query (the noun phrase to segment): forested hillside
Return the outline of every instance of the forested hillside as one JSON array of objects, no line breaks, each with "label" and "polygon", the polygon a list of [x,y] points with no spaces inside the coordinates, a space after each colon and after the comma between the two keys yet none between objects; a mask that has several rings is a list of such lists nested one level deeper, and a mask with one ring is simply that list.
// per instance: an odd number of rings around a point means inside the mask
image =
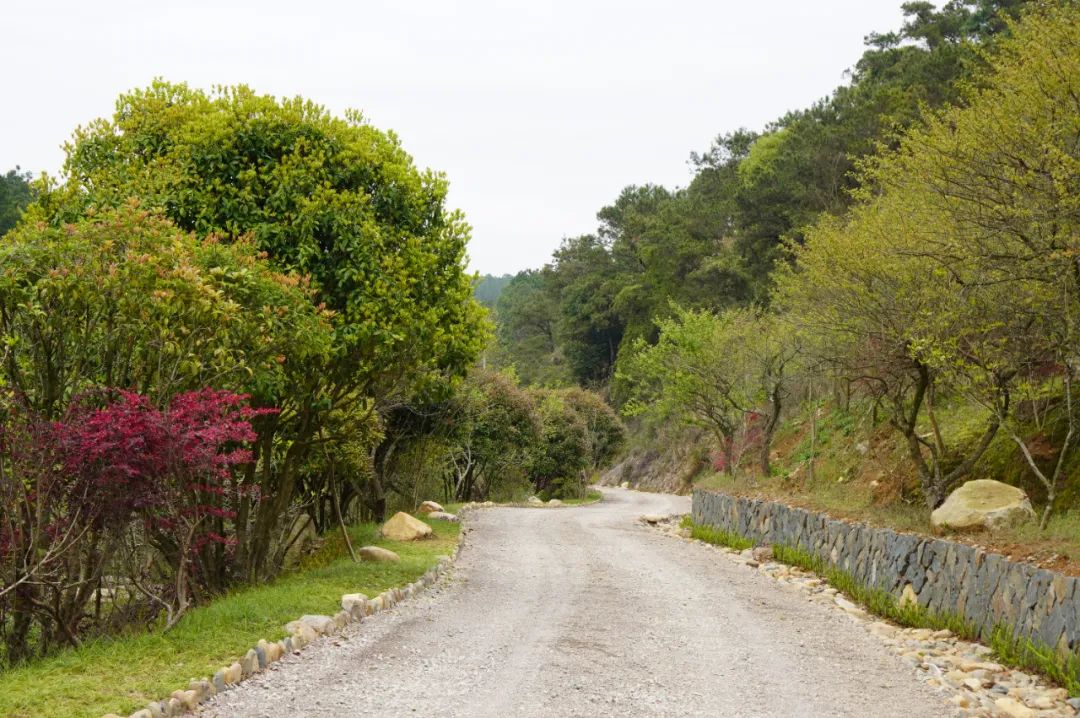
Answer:
[{"label": "forested hillside", "polygon": [[1077,370],[1080,189],[1080,14],[1074,2],[980,2],[905,3],[902,28],[870,35],[845,84],[809,108],[788,113],[763,128],[723,130],[710,148],[690,154],[694,175],[687,187],[630,186],[599,213],[596,233],[567,239],[545,267],[517,274],[497,302],[497,355],[526,381],[542,385],[580,384],[600,391],[632,421],[631,449],[611,479],[679,486],[695,480],[808,497],[831,508],[923,505],[922,520],[964,478],[994,477],[1022,485],[1042,509],[1043,525],[1072,508],[1078,491],[1075,374]]},{"label": "forested hillside", "polygon": [[801,242],[808,227],[823,215],[840,215],[853,203],[852,191],[863,181],[854,171],[858,161],[883,145],[896,147],[898,134],[928,112],[960,100],[962,83],[985,76],[986,54],[1007,31],[1005,19],[1017,16],[1024,3],[1017,0],[973,2],[952,2],[937,11],[930,2],[905,3],[905,25],[896,31],[868,35],[866,52],[851,66],[850,81],[809,108],[790,112],[760,129],[734,128],[724,130],[709,148],[689,154],[695,174],[685,189],[649,185],[625,187],[610,205],[598,209],[596,233],[567,239],[545,267],[520,273],[504,291],[499,306],[499,343],[524,378],[541,381],[557,379],[592,386],[611,386],[618,362],[637,338],[656,341],[656,319],[672,314],[671,304],[711,310],[769,302],[773,268],[786,242]]},{"label": "forested hillside", "polygon": [[22,171],[17,167],[0,176],[0,237],[16,225],[21,216],[24,209],[30,203],[32,195],[30,184],[30,175]]}]

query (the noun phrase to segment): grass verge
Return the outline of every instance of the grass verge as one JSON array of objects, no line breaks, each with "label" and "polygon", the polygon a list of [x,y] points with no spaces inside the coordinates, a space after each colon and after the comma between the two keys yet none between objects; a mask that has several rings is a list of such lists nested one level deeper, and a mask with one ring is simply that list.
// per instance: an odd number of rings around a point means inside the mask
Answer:
[{"label": "grass verge", "polygon": [[718,528],[696,524],[689,520],[689,517],[684,517],[681,526],[690,529],[691,537],[712,544],[726,547],[740,551],[751,548],[755,545],[753,541],[747,539],[734,532]]},{"label": "grass verge", "polygon": [[1073,654],[1063,657],[1054,649],[1036,644],[1026,639],[1016,639],[1007,627],[999,626],[994,629],[989,644],[998,658],[1005,664],[1044,675],[1065,688],[1072,697],[1080,697],[1080,655]]},{"label": "grass verge", "polygon": [[451,555],[458,541],[459,525],[434,521],[434,538],[416,543],[376,540],[377,525],[367,524],[350,527],[350,536],[355,546],[375,544],[399,553],[400,563],[355,563],[349,558],[339,531],[330,534],[319,551],[306,559],[299,569],[268,584],[243,588],[189,612],[171,632],[141,632],[97,641],[0,674],[0,715],[9,718],[98,718],[109,711],[126,715],[187,685],[189,679],[207,676],[238,659],[261,638],[275,640],[284,637],[283,625],[303,614],[331,614],[340,609],[340,595],[355,591],[373,596],[386,589],[414,581],[436,562],[438,555]]},{"label": "grass verge", "polygon": [[601,501],[603,497],[602,493],[597,490],[589,490],[584,497],[577,498],[563,499],[563,505],[583,505],[595,503]]},{"label": "grass verge", "polygon": [[774,556],[778,561],[805,569],[821,576],[833,587],[850,598],[860,603],[872,613],[906,627],[927,628],[935,630],[947,629],[959,636],[969,640],[979,640],[979,630],[954,614],[932,612],[916,604],[901,604],[897,598],[885,590],[865,586],[849,573],[830,565],[819,557],[813,555],[801,548],[777,544],[772,546]]}]

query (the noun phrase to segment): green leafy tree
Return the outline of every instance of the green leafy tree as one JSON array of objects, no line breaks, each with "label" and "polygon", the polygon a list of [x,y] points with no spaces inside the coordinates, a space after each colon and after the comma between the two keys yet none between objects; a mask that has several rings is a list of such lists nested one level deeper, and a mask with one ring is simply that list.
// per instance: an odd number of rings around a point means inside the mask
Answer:
[{"label": "green leafy tree", "polygon": [[161,218],[130,204],[60,228],[26,222],[0,243],[0,382],[43,416],[55,418],[63,414],[74,396],[102,387],[130,388],[161,402],[180,392],[214,386],[248,392],[260,403],[269,404],[283,397],[311,363],[330,353],[330,316],[314,307],[299,277],[276,273],[259,260],[251,243],[224,244],[200,241]]},{"label": "green leafy tree", "polygon": [[527,466],[530,477],[538,494],[543,498],[570,498],[584,495],[584,484],[583,475],[590,465],[588,428],[584,417],[573,409],[559,390],[533,389],[532,393],[540,420],[539,442],[532,448]]},{"label": "green leafy tree", "polygon": [[33,198],[30,182],[31,174],[22,172],[17,167],[0,176],[0,236],[4,235],[18,223],[23,211]]},{"label": "green leafy tree", "polygon": [[595,386],[606,382],[611,376],[625,327],[615,307],[616,295],[619,290],[614,261],[603,244],[596,236],[586,235],[565,240],[559,250],[555,251],[551,274],[552,288],[559,298],[559,311],[556,329],[560,346],[574,378],[582,385]]},{"label": "green leafy tree", "polygon": [[[968,474],[995,436],[1001,422],[989,415],[981,440],[967,453],[947,444],[938,424],[937,406],[944,378],[924,341],[926,321],[956,291],[919,256],[919,242],[907,223],[911,219],[885,201],[855,207],[846,221],[832,220],[819,223],[796,253],[796,267],[779,272],[777,301],[795,325],[806,334],[806,349],[815,360],[865,390],[877,405],[885,405],[891,425],[905,438],[910,458],[918,471],[923,498],[930,509],[939,506],[954,483]],[[989,403],[1007,408],[1009,375],[987,367],[980,381]],[[924,417],[934,429],[927,434],[921,424]]]},{"label": "green leafy tree", "polygon": [[[249,237],[275,267],[309,277],[316,301],[332,312],[334,339],[330,362],[312,368],[300,386],[308,396],[261,426],[257,450],[262,500],[253,508],[251,532],[237,552],[245,574],[253,577],[264,574],[274,537],[304,478],[302,470],[331,413],[365,422],[367,413],[351,409],[360,405],[380,413],[426,383],[461,374],[477,356],[486,334],[482,311],[472,297],[472,281],[463,268],[468,228],[460,214],[445,209],[447,182],[442,175],[417,169],[394,135],[378,131],[352,111],[341,119],[303,98],[277,100],[244,87],[224,88],[212,94],[161,81],[120,97],[115,115],[79,129],[67,147],[66,184],[39,199],[36,216],[58,223],[97,207],[115,206],[135,196],[148,208],[159,209],[182,229],[229,244]],[[377,473],[370,482],[370,508],[377,513],[384,502]],[[335,430],[348,434],[350,426],[335,422]]]},{"label": "green leafy tree", "polygon": [[532,389],[531,393],[540,422],[540,430],[537,442],[530,449],[527,462],[528,472],[537,492],[544,498],[571,498],[583,496],[588,481],[593,472],[607,464],[621,447],[625,431],[615,412],[596,394],[579,388],[563,389]]},{"label": "green leafy tree", "polygon": [[674,417],[710,431],[725,453],[727,471],[734,473],[733,443],[742,419],[749,410],[750,401],[737,377],[738,372],[727,358],[734,349],[727,320],[709,312],[675,308],[672,318],[659,320],[659,340],[651,346],[639,339],[636,352],[621,377],[632,389],[632,394],[623,411],[631,416],[649,412],[665,417]]},{"label": "green leafy tree", "polygon": [[[1077,434],[1073,390],[1077,345],[1077,221],[1080,216],[1080,150],[1074,129],[1080,113],[1080,49],[1074,8],[1064,4],[1039,9],[1020,21],[990,61],[991,70],[960,106],[939,113],[903,138],[898,149],[867,164],[867,176],[877,193],[863,200],[895,217],[893,243],[919,259],[939,293],[916,326],[913,350],[925,356],[952,386],[990,411],[1019,449],[1047,495],[1043,525],[1050,515]],[[1059,410],[1037,418],[1033,436],[1005,402],[993,397],[1006,389],[1032,407],[1049,395],[1058,396]],[[1032,447],[1039,443],[1057,444],[1052,461],[1036,461]]]},{"label": "green leafy tree", "polygon": [[496,308],[496,336],[498,344],[498,365],[512,366],[525,385],[546,386],[557,386],[570,383],[571,379],[558,337],[559,299],[552,277],[553,270],[546,268],[542,270],[527,270],[517,274],[500,295]]},{"label": "green leafy tree", "polygon": [[740,433],[752,433],[759,443],[761,471],[767,476],[771,471],[769,460],[771,442],[789,391],[790,373],[797,347],[786,325],[770,314],[751,309],[734,309],[719,313],[675,307],[673,317],[659,321],[659,340],[651,347],[639,341],[638,351],[628,363],[622,378],[632,390],[632,397],[624,409],[631,416],[646,413],[675,419],[710,431],[723,452],[725,470],[733,476],[741,458],[735,454]]},{"label": "green leafy tree", "polygon": [[586,445],[587,471],[594,472],[604,467],[613,460],[622,446],[626,433],[625,427],[612,407],[597,393],[576,387],[571,387],[560,391],[564,403],[583,420],[586,431]]}]

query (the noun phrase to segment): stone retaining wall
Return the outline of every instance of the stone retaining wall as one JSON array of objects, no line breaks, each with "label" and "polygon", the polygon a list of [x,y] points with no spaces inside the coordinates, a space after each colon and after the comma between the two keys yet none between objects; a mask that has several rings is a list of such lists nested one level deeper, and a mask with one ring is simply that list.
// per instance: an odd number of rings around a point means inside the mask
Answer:
[{"label": "stone retaining wall", "polygon": [[922,606],[933,612],[960,616],[979,631],[985,641],[997,625],[1011,627],[1014,636],[1057,649],[1061,654],[1080,652],[1080,580],[954,542],[836,520],[819,514],[773,502],[740,498],[698,489],[693,493],[692,518],[696,524],[721,528],[758,542],[799,547],[854,576],[866,586],[885,590],[900,598],[909,586]]}]

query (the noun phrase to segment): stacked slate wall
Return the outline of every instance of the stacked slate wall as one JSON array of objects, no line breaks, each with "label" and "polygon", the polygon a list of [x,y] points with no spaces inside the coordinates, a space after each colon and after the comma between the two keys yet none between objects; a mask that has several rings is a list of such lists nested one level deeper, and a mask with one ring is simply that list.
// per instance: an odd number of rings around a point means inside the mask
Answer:
[{"label": "stacked slate wall", "polygon": [[1080,651],[1080,580],[958,543],[836,520],[819,514],[773,502],[734,497],[698,489],[693,494],[692,519],[697,524],[722,528],[763,544],[781,544],[801,548],[850,574],[867,587],[884,589],[898,598],[909,584],[921,605],[934,612],[959,616],[980,630],[985,640],[996,626],[1009,626],[1014,635],[1053,648],[1062,653]]}]

